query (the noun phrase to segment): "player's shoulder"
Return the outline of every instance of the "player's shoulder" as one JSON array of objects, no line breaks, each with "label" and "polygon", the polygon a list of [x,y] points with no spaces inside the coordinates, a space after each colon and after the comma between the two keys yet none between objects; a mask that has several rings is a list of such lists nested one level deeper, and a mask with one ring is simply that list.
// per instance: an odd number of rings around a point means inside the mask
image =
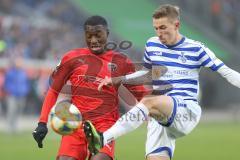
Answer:
[{"label": "player's shoulder", "polygon": [[62,56],[62,60],[60,61],[64,62],[68,61],[77,57],[83,55],[89,54],[89,49],[87,48],[77,48],[70,50],[63,54],[65,55]]},{"label": "player's shoulder", "polygon": [[133,63],[131,59],[130,59],[128,55],[115,51],[113,51],[112,54],[112,62],[120,65],[124,68],[125,68],[129,65]]},{"label": "player's shoulder", "polygon": [[112,55],[114,58],[125,59],[129,59],[129,57],[127,55],[116,51],[112,51]]},{"label": "player's shoulder", "polygon": [[190,46],[202,48],[206,48],[205,47],[204,43],[199,41],[195,40],[185,37],[185,42],[184,40],[185,44],[186,44]]},{"label": "player's shoulder", "polygon": [[63,56],[64,57],[72,57],[80,55],[88,54],[89,53],[89,49],[87,48],[76,48],[71,50],[70,50],[66,52]]},{"label": "player's shoulder", "polygon": [[160,43],[161,45],[160,39],[159,41],[159,37],[155,36],[151,37],[147,40],[147,43],[152,43],[150,42],[156,43]]}]

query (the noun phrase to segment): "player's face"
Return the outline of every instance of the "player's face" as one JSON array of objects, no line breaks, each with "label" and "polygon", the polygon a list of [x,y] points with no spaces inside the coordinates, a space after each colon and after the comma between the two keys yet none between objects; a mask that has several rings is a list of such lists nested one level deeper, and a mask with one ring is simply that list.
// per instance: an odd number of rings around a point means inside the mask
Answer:
[{"label": "player's face", "polygon": [[166,45],[174,45],[177,41],[177,37],[179,29],[179,21],[175,21],[166,17],[162,17],[164,18],[159,18],[157,19],[153,18],[153,26],[157,35],[162,43]]},{"label": "player's face", "polygon": [[95,54],[100,54],[104,52],[106,43],[107,43],[108,31],[106,27],[102,25],[91,26],[87,25],[85,31],[85,36],[87,45],[90,50]]}]

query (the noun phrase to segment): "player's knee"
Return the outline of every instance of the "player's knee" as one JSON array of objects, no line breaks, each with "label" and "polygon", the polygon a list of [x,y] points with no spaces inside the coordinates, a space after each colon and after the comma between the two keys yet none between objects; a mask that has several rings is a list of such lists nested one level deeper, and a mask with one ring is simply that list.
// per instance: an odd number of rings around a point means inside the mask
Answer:
[{"label": "player's knee", "polygon": [[56,159],[59,160],[78,160],[74,158],[73,157],[65,156],[60,156]]},{"label": "player's knee", "polygon": [[165,119],[165,118],[170,116],[172,112],[173,106],[174,104],[172,98],[168,96],[154,96],[150,97],[147,97],[142,99],[141,102],[142,103],[147,107],[149,111],[149,115],[155,118],[160,119]]},{"label": "player's knee", "polygon": [[141,100],[141,104],[142,103],[150,110],[155,104],[156,103],[153,97],[145,97]]},{"label": "player's knee", "polygon": [[153,96],[149,97],[145,97],[141,100],[141,104],[142,103],[149,109],[155,108],[160,106],[165,105],[169,103],[171,103],[172,99],[171,97],[167,96]]},{"label": "player's knee", "polygon": [[170,160],[170,158],[166,156],[149,156],[148,155],[147,160]]},{"label": "player's knee", "polygon": [[94,156],[90,158],[92,159],[89,160],[112,160],[112,158],[111,157],[104,153],[99,153]]}]

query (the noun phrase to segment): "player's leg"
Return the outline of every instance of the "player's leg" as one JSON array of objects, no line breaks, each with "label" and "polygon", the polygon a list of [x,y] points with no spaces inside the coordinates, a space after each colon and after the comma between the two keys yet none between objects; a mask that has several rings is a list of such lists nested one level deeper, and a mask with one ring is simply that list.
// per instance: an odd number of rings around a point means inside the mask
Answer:
[{"label": "player's leg", "polygon": [[144,97],[139,103],[128,112],[121,117],[112,127],[105,132],[103,134],[103,142],[104,144],[108,143],[114,139],[115,139],[127,133],[132,131],[137,128],[145,121],[146,121],[149,116],[150,115],[157,118],[158,119],[162,120],[166,119],[168,123],[170,123],[167,125],[170,125],[171,121],[168,122],[169,119],[173,119],[176,111],[174,108],[174,100],[172,97],[166,96],[147,96],[149,97]]},{"label": "player's leg", "polygon": [[60,146],[58,153],[57,160],[84,160],[87,158],[88,152],[87,147],[87,143],[85,138],[81,130],[82,129],[78,129],[80,130],[70,135],[62,136],[62,138]]},{"label": "player's leg", "polygon": [[110,156],[104,153],[100,153],[100,152],[95,155],[96,156],[91,157],[91,159],[89,160],[113,160]]},{"label": "player's leg", "polygon": [[96,155],[92,156],[90,160],[112,160],[114,159],[115,149],[115,143],[114,141],[110,143],[105,145],[104,147],[99,150],[99,151]]},{"label": "player's leg", "polygon": [[174,116],[176,111],[174,99],[172,97],[166,96],[147,96],[149,97],[144,97],[139,103],[128,112],[121,117],[112,127],[105,132],[104,131],[103,135],[99,134],[98,133],[95,128],[90,122],[86,121],[84,127],[85,125],[84,130],[88,140],[89,144],[92,144],[93,150],[99,150],[102,146],[123,135],[127,133],[132,131],[140,126],[143,122],[147,120],[149,114],[162,119],[167,119],[170,117],[171,121],[167,121],[169,126]]},{"label": "player's leg", "polygon": [[171,117],[172,115],[173,110],[174,106],[174,99],[172,97],[168,96],[150,96],[143,98],[141,102],[140,103],[144,104],[144,106],[148,109],[149,113],[149,117],[150,116],[158,120],[159,119],[165,119]]},{"label": "player's leg", "polygon": [[6,100],[7,104],[7,111],[6,113],[8,130],[10,133],[14,133],[16,130],[17,124],[15,124],[19,122],[17,120],[18,108],[18,104],[16,98],[17,97],[9,96],[6,98],[7,102]]},{"label": "player's leg", "polygon": [[150,156],[146,158],[148,159],[146,160],[170,160],[170,158],[169,157],[161,156]]},{"label": "player's leg", "polygon": [[61,156],[57,157],[57,160],[78,160],[74,158],[73,157],[65,156],[64,156]]},{"label": "player's leg", "polygon": [[148,122],[148,131],[146,145],[146,154],[147,160],[163,160],[168,159],[166,160],[172,159],[175,148],[175,139],[188,134],[195,128],[198,123],[200,119],[201,113],[201,109],[197,102],[193,101],[184,100],[180,98],[173,98],[175,111],[175,118],[170,118],[171,123],[169,126],[169,120],[168,122],[152,120]]},{"label": "player's leg", "polygon": [[176,98],[175,96],[175,105],[177,109],[176,111],[176,115],[172,122],[172,125],[168,126],[167,128],[169,133],[170,133],[176,138],[178,138],[184,136],[188,134],[196,127],[200,120],[201,114],[201,108],[197,102],[190,100],[185,100],[180,98]]},{"label": "player's leg", "polygon": [[175,140],[173,137],[169,136],[169,133],[166,127],[164,127],[158,123],[159,122],[152,118],[150,118],[148,122],[147,131],[147,137],[145,145],[146,155],[146,160],[167,160],[171,159],[172,156],[175,148]]}]

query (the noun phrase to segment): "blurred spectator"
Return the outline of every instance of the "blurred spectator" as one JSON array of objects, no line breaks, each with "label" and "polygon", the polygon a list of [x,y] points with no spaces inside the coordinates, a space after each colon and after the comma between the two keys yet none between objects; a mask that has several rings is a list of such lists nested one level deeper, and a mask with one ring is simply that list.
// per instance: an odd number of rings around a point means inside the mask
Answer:
[{"label": "blurred spectator", "polygon": [[6,46],[2,52],[3,52],[0,57],[10,57],[17,54],[25,58],[32,59],[53,59],[55,60],[61,56],[61,54],[72,48],[82,47],[84,45],[84,41],[82,39],[83,31],[81,27],[84,20],[84,14],[80,13],[78,9],[75,8],[75,6],[68,2],[63,0],[40,0],[36,1],[32,0],[0,0],[0,39]]},{"label": "blurred spectator", "polygon": [[44,98],[46,93],[49,86],[49,75],[50,75],[49,71],[40,70],[38,71],[33,71],[36,73],[30,73],[31,76],[30,81],[30,96],[27,97],[27,101],[26,105],[31,107],[26,110],[25,109],[25,113],[30,114],[38,114],[41,110],[41,105],[43,101],[43,97]]},{"label": "blurred spectator", "polygon": [[[73,4],[67,1],[63,0],[0,0],[0,58],[2,58],[2,62],[6,62],[4,58],[10,59],[17,57],[23,57],[24,59],[49,60],[54,64],[61,57],[63,53],[67,52],[69,49],[83,47],[85,43],[83,36],[83,28],[81,28],[84,20],[85,14],[81,13]],[[6,102],[8,106],[7,107],[8,125],[13,127],[9,130],[13,132],[16,128],[14,122],[18,121],[13,117],[17,118],[16,114],[21,112],[23,104],[25,104],[32,107],[24,111],[24,113],[31,113],[39,112],[40,103],[48,84],[48,77],[51,71],[50,65],[43,68],[39,66],[25,68],[30,79],[27,79],[25,72],[21,69],[16,67],[9,69],[5,76],[6,63],[1,65],[1,67],[5,66],[0,75],[0,85],[2,84],[9,95],[4,97],[2,93],[3,87],[0,86],[0,100],[1,100],[0,107],[1,107],[2,102]],[[20,80],[15,76],[15,72],[21,78]],[[5,85],[1,79],[6,79]],[[6,105],[4,105],[4,111],[6,111]],[[21,82],[19,81],[29,81],[27,82]],[[10,84],[14,82],[14,86]],[[18,85],[21,83],[25,83],[22,85]],[[27,103],[24,102],[27,98]],[[19,102],[16,104],[16,99]],[[39,75],[35,75],[39,72]],[[19,87],[14,87],[15,85]]]},{"label": "blurred spectator", "polygon": [[[210,27],[216,32],[231,43],[239,43],[240,41],[240,31],[239,27],[240,23],[240,1],[238,0],[203,0],[195,2],[191,0],[184,0],[184,5],[182,5],[182,1],[178,1],[179,5],[186,11],[200,20],[201,20],[204,25],[206,25],[210,24]],[[189,8],[193,8],[196,10],[189,10]]]},{"label": "blurred spectator", "polygon": [[4,90],[6,93],[7,113],[6,112],[7,120],[7,126],[9,130],[10,133],[13,133],[17,131],[17,126],[18,118],[21,114],[23,109],[24,109],[26,102],[26,97],[29,92],[29,80],[25,71],[23,70],[22,65],[22,60],[18,58],[19,59],[14,60],[11,65],[9,69],[10,70],[7,70],[4,82]]},{"label": "blurred spectator", "polygon": [[[82,11],[69,1],[61,0],[0,0],[0,58],[1,62],[6,62],[6,59],[10,59],[13,57],[22,57],[26,61],[38,61],[40,65],[43,61],[49,62],[45,66],[41,65],[28,66],[24,64],[29,77],[29,81],[27,101],[26,106],[32,106],[23,112],[25,113],[39,112],[41,104],[39,104],[48,84],[48,77],[53,65],[49,63],[55,64],[62,56],[62,54],[73,48],[81,48],[85,46],[85,40],[82,26],[86,16]],[[0,65],[6,69],[6,63],[4,64],[0,63]],[[17,92],[17,88],[13,88],[13,92]],[[43,73],[43,70],[48,70],[47,73]],[[117,40],[111,37],[109,37],[115,41]],[[8,102],[6,99],[4,102]],[[4,106],[4,112],[6,107]]]},{"label": "blurred spectator", "polygon": [[211,0],[211,6],[212,22],[212,27],[218,30],[220,29],[220,17],[221,9],[221,5],[219,0]]},{"label": "blurred spectator", "polygon": [[[238,27],[237,20],[237,15],[238,17],[240,12],[235,10],[235,5],[237,5],[236,1],[234,0],[224,0],[222,1],[223,11],[223,19],[225,20],[222,26],[223,27],[223,31],[224,35],[226,35],[232,42],[236,42],[237,38],[237,25]],[[237,14],[238,12],[238,15]]]},{"label": "blurred spectator", "polygon": [[4,74],[2,70],[0,70],[0,117],[3,112],[3,99],[4,95],[3,91],[4,81]]}]

